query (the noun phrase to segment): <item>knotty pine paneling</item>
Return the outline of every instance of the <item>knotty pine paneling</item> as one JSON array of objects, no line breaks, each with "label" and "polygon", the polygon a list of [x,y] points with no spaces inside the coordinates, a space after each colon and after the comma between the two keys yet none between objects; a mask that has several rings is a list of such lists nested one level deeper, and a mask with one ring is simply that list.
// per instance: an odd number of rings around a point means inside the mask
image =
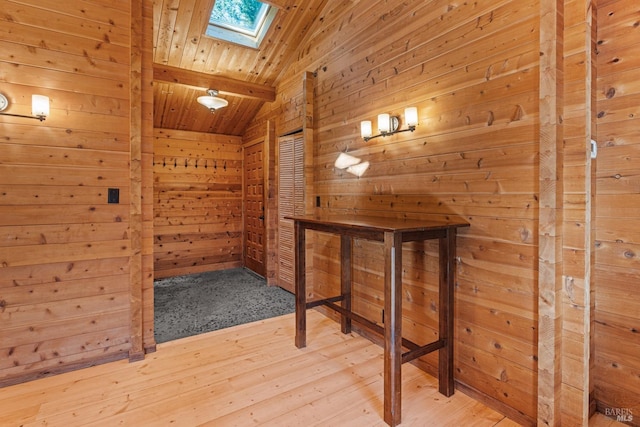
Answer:
[{"label": "knotty pine paneling", "polygon": [[636,302],[640,287],[640,236],[636,235],[640,219],[640,183],[637,178],[640,171],[638,153],[640,149],[640,87],[637,76],[640,72],[640,57],[636,54],[640,48],[640,13],[635,2],[619,0],[598,1],[597,128],[598,155],[596,170],[596,233],[595,268],[595,397],[599,410],[623,410],[634,415],[632,425],[640,425],[636,414],[640,414],[640,351],[637,344],[640,327],[640,310]]},{"label": "knotty pine paneling", "polygon": [[[472,226],[459,234],[456,312],[456,379],[467,389],[488,396],[495,405],[525,424],[532,424],[537,416],[537,298],[539,162],[538,140],[539,70],[539,2],[487,1],[454,4],[442,0],[424,1],[394,2],[330,2],[322,13],[324,21],[314,26],[298,57],[283,75],[275,104],[264,106],[247,132],[253,132],[269,119],[274,119],[278,135],[303,110],[298,104],[303,72],[315,73],[314,104],[313,193],[306,196],[320,200],[320,211],[337,214],[342,212],[417,218],[446,218],[453,215],[464,217]],[[437,335],[436,248],[433,244],[403,246],[404,336],[424,343]],[[382,309],[381,255],[379,245],[358,241],[354,242],[354,310],[379,323]],[[339,290],[339,241],[331,236],[313,233],[314,296],[329,296]],[[360,120],[375,120],[378,113],[402,114],[405,106],[419,107],[419,124],[415,132],[363,142],[359,135]],[[334,168],[332,164],[342,150],[372,163],[361,179]],[[435,371],[437,355],[423,358],[427,370]],[[292,86],[300,89],[290,96]]]},{"label": "knotty pine paneling", "polygon": [[[153,324],[147,323],[154,313],[147,297],[131,299],[132,285],[149,289],[153,273],[148,262],[151,254],[150,175],[133,171],[132,152],[140,153],[144,169],[145,153],[151,153],[151,105],[148,73],[142,73],[141,81],[148,83],[134,95],[131,82],[133,57],[142,68],[150,68],[150,44],[145,44],[145,38],[134,48],[131,43],[133,22],[139,34],[151,34],[150,16],[140,9],[134,11],[127,2],[93,1],[89,3],[76,0],[61,3],[48,0],[36,2],[2,0],[0,22],[0,70],[4,84],[1,90],[12,102],[7,112],[27,115],[30,110],[30,94],[37,93],[50,96],[52,112],[45,122],[0,115],[0,385],[14,383],[100,362],[131,356],[132,342],[143,342],[147,350],[154,349]],[[107,204],[107,188],[120,188],[120,203]],[[143,191],[132,193],[131,177],[135,176]],[[131,132],[132,114],[138,114],[142,122]],[[135,253],[142,254],[141,272],[132,261]],[[136,218],[140,232],[132,233],[131,218]],[[148,319],[144,329],[129,320]]]},{"label": "knotty pine paneling", "polygon": [[154,139],[153,176],[154,184],[154,267],[155,277],[159,278],[240,266],[242,261],[242,180],[243,174],[242,141],[241,137],[161,129],[156,129]]}]

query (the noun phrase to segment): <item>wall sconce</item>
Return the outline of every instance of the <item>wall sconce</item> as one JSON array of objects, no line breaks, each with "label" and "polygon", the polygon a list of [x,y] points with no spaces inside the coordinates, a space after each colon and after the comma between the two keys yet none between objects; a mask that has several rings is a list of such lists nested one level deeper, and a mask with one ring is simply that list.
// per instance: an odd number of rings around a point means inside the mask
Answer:
[{"label": "wall sconce", "polygon": [[407,125],[407,129],[400,130],[399,127],[400,120],[398,116],[390,116],[388,113],[378,114],[378,129],[380,133],[372,136],[372,125],[371,121],[361,121],[361,135],[365,142],[381,136],[383,137],[397,133],[409,131],[413,132],[418,124],[418,114],[417,107],[407,107],[405,110],[405,121]]},{"label": "wall sconce", "polygon": [[208,95],[198,97],[197,102],[209,109],[212,114],[217,110],[228,106],[228,101],[222,98],[217,98],[218,90],[208,89],[207,92]]},{"label": "wall sconce", "polygon": [[8,98],[7,100],[6,96],[0,93],[0,115],[5,115],[14,117],[18,117],[36,119],[40,121],[44,121],[50,112],[49,98],[47,96],[32,94],[32,116],[17,114],[3,112],[9,105]]},{"label": "wall sconce", "polygon": [[339,169],[345,170],[350,173],[360,178],[366,171],[369,168],[370,164],[368,161],[362,162],[360,158],[355,157],[345,153],[341,153],[335,161],[334,166]]}]

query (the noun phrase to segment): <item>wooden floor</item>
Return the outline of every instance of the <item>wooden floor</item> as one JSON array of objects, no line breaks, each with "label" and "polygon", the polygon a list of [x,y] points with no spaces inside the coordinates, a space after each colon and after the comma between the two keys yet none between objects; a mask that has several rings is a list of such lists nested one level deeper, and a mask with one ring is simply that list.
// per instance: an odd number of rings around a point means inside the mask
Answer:
[{"label": "wooden floor", "polygon": [[[0,389],[0,426],[117,426],[171,425],[176,426],[210,425],[215,426],[386,426],[382,419],[382,349],[356,334],[344,335],[339,332],[339,325],[311,309],[308,313],[308,348],[298,350],[294,345],[294,317],[289,315],[161,344],[155,352],[139,362],[120,361]],[[409,363],[403,366],[403,426],[491,426],[508,427],[518,425],[458,391],[449,399],[437,393],[437,381]],[[600,416],[591,420],[590,426],[602,427],[612,425],[608,419]]]}]

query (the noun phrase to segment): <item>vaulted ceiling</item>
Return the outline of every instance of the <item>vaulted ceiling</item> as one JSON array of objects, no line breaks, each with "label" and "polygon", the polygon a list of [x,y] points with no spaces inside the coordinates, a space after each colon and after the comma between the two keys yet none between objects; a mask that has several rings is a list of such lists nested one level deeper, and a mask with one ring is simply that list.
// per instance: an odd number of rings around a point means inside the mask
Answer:
[{"label": "vaulted ceiling", "polygon": [[[275,87],[296,53],[298,46],[320,14],[327,0],[261,0],[279,9],[276,17],[259,48],[252,49],[209,37],[204,35],[214,0],[155,0],[154,5],[154,127],[234,135],[241,135],[264,103],[275,100]],[[199,96],[204,95],[207,88],[219,90],[220,97],[229,100],[229,106],[212,114],[195,100]]]}]

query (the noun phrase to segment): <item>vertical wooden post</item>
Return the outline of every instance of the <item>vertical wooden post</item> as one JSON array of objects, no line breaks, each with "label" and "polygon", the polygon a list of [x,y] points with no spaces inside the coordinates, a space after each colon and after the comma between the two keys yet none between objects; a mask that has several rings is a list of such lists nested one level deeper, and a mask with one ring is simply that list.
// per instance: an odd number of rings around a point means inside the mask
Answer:
[{"label": "vertical wooden post", "polygon": [[314,91],[315,77],[313,73],[309,72],[305,72],[303,76],[303,98],[304,106],[302,127],[304,142],[304,166],[305,192],[305,214],[310,214],[314,212],[315,206],[315,197],[314,160],[316,157],[316,148],[314,142]]},{"label": "vertical wooden post", "polygon": [[561,119],[563,102],[563,0],[540,0],[540,57],[539,108],[540,124],[539,147],[540,156],[539,175],[540,190],[539,203],[539,240],[538,255],[539,263],[538,288],[538,425],[546,425],[559,426],[561,421],[560,411],[562,374],[561,367],[562,309],[562,193],[562,149],[563,139]]},{"label": "vertical wooden post", "polygon": [[306,284],[305,260],[306,256],[305,228],[301,226],[299,222],[295,220],[294,225],[295,281],[295,300],[296,304],[295,309],[296,327],[295,344],[297,348],[302,348],[306,347]]},{"label": "vertical wooden post", "polygon": [[[350,313],[352,305],[352,237],[345,235],[341,235],[341,260],[340,264],[341,268],[341,285],[342,307]],[[351,332],[352,323],[351,318],[343,314],[341,317],[341,329],[342,333],[347,334]]]},{"label": "vertical wooden post", "polygon": [[447,235],[439,240],[439,339],[445,341],[445,346],[439,350],[439,392],[446,396],[450,396],[455,392],[454,373],[454,321],[453,317],[454,313],[455,263],[455,243],[457,232],[455,227],[450,227],[447,231]]},{"label": "vertical wooden post", "polygon": [[143,310],[142,297],[143,279],[142,256],[143,233],[142,214],[142,67],[144,29],[142,2],[131,2],[131,55],[130,78],[130,171],[130,341],[129,360],[134,361],[144,359],[143,338]]},{"label": "vertical wooden post", "polygon": [[[314,142],[314,95],[315,75],[310,72],[305,72],[303,76],[303,98],[304,106],[302,127],[304,146],[303,152],[304,200],[304,214],[312,214],[316,208],[315,207],[316,192],[314,174],[314,161],[317,148]],[[313,271],[314,263],[313,256],[309,256],[309,273],[306,278],[306,286],[309,291],[309,295],[314,295],[314,278]],[[306,249],[312,254],[314,238],[309,238],[309,245]]]},{"label": "vertical wooden post", "polygon": [[563,116],[565,126],[564,135],[564,189],[565,201],[563,209],[564,215],[564,252],[571,255],[570,262],[565,259],[563,265],[563,284],[562,315],[563,319],[562,342],[562,368],[563,372],[562,395],[562,425],[587,426],[590,414],[594,408],[593,395],[591,344],[593,299],[591,285],[591,265],[593,256],[592,219],[592,188],[594,184],[593,162],[590,155],[590,141],[593,135],[594,108],[592,104],[594,89],[595,38],[594,29],[595,10],[590,1],[580,2],[567,1],[565,7],[565,45],[574,47],[564,51],[565,73],[565,102]]},{"label": "vertical wooden post", "polygon": [[384,420],[391,426],[395,426],[401,423],[401,388],[402,338],[402,242],[400,233],[384,232],[385,265],[384,278],[384,345],[385,349],[384,358]]},{"label": "vertical wooden post", "polygon": [[268,284],[276,284],[278,276],[278,217],[277,212],[278,177],[276,153],[277,153],[274,123],[272,120],[267,120],[265,130],[264,154],[265,158],[265,222],[266,226],[265,241],[266,263],[266,278]]},{"label": "vertical wooden post", "polygon": [[142,255],[142,279],[142,319],[144,352],[149,353],[156,350],[156,344],[154,330],[154,296],[153,215],[153,187],[154,183],[153,164],[153,28],[153,2],[149,0],[142,0],[142,40],[141,53],[142,57],[141,94],[142,99],[141,108],[141,157],[142,161],[141,172],[141,187]]}]

